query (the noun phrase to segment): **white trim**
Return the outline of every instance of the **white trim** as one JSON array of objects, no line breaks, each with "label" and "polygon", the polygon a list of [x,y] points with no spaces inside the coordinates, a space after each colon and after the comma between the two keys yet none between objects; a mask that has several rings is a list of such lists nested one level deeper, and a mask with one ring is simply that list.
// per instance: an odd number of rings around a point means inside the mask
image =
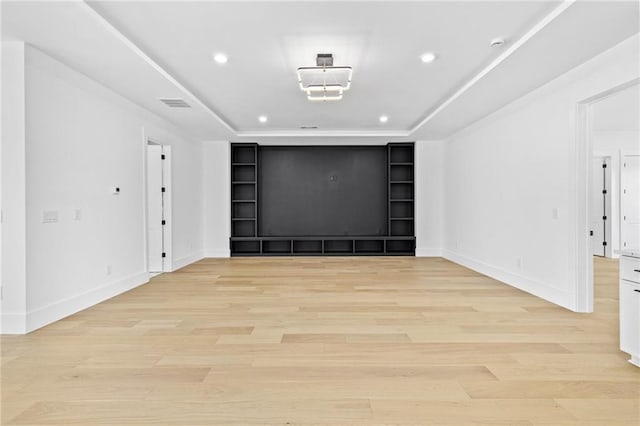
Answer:
[{"label": "white trim", "polygon": [[590,111],[587,103],[577,103],[575,111],[575,127],[574,150],[576,154],[572,160],[571,169],[575,170],[574,181],[571,187],[575,188],[573,211],[575,228],[575,238],[573,246],[573,253],[575,253],[575,310],[579,312],[593,312],[593,258],[591,250],[591,242],[589,217],[590,213],[590,196],[589,191],[591,187],[593,169],[592,150],[592,138],[589,137],[590,119]]},{"label": "white trim", "polygon": [[442,257],[443,255],[443,249],[439,248],[416,248],[415,252],[415,256],[418,257]]},{"label": "white trim", "polygon": [[25,314],[19,313],[2,313],[1,317],[0,332],[2,334],[26,334],[26,318]]},{"label": "white trim", "polygon": [[144,284],[149,281],[149,274],[146,272],[132,275],[103,285],[84,292],[30,311],[26,315],[26,331],[27,333],[83,310]]},{"label": "white trim", "polygon": [[237,131],[216,112],[183,85],[179,81],[163,68],[105,18],[99,13],[89,4],[85,1],[80,2],[90,16],[94,19],[119,40],[128,48],[156,71],[168,81],[181,91],[186,94],[188,98],[202,108],[227,129],[233,133]]},{"label": "white trim", "polygon": [[203,252],[196,252],[176,260],[172,262],[171,272],[175,271],[196,262],[204,258]]},{"label": "white trim", "polygon": [[240,131],[236,133],[237,138],[280,137],[368,137],[382,137],[405,138],[410,136],[410,132],[406,130],[316,130],[311,129],[307,130],[285,130],[263,131]]},{"label": "white trim", "polygon": [[412,134],[429,121],[472,87],[485,76],[498,66],[527,42],[570,7],[577,0],[565,0],[555,8],[520,38],[512,44],[501,54],[488,65],[461,87],[452,95],[430,112],[426,117],[411,128],[410,133]]},{"label": "white trim", "polygon": [[458,264],[495,279],[516,288],[568,309],[574,310],[572,294],[557,289],[545,283],[532,280],[527,278],[504,270],[478,260],[470,258],[450,250],[444,249],[443,254],[444,258]]},{"label": "white trim", "polygon": [[230,256],[230,250],[205,250],[204,254],[204,258],[229,258]]},{"label": "white trim", "polygon": [[[552,94],[558,90],[590,75],[605,63],[615,61],[620,55],[620,50],[625,49],[627,45],[634,49],[640,40],[640,34],[634,34],[606,51],[592,58],[550,81],[520,97],[514,100],[483,118],[455,131],[442,139],[446,141],[467,135],[487,126],[499,121],[527,105],[531,104],[536,100]],[[598,93],[599,88],[594,86],[593,93]]]}]

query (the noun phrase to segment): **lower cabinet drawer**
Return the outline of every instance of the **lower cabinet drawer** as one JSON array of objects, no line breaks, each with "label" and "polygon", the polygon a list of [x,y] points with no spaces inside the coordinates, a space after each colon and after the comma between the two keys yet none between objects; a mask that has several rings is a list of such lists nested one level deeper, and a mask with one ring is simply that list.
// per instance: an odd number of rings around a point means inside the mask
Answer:
[{"label": "lower cabinet drawer", "polygon": [[621,279],[633,282],[640,283],[640,259],[626,256],[620,256],[620,279]]},{"label": "lower cabinet drawer", "polygon": [[640,356],[640,284],[636,284],[628,281],[620,280],[620,344],[621,350],[635,356]]}]

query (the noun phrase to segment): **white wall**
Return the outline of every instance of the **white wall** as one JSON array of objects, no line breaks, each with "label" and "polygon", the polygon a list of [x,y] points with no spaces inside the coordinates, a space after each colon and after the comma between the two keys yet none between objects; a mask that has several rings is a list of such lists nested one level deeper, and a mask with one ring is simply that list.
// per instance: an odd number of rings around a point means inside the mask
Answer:
[{"label": "white wall", "polygon": [[[26,280],[22,285],[26,290],[26,331],[32,330],[148,281],[145,252],[146,246],[144,166],[146,138],[172,146],[173,196],[172,214],[173,226],[172,250],[175,267],[201,258],[203,247],[202,230],[201,171],[199,159],[202,154],[202,146],[182,131],[31,47],[26,48],[26,100]],[[43,210],[58,211],[58,223],[42,224]],[[111,186],[120,186],[120,195],[111,195]],[[21,332],[25,330],[7,327],[3,326],[3,332]],[[81,209],[81,220],[74,220],[75,209]],[[5,246],[3,264],[12,249]],[[107,274],[107,265],[111,265],[111,273]]]},{"label": "white wall", "polygon": [[415,144],[415,168],[414,172],[415,192],[415,212],[416,256],[441,256],[443,240],[444,184],[444,161],[445,143],[441,141],[420,141]]},{"label": "white wall", "polygon": [[203,169],[204,231],[204,252],[206,257],[230,257],[229,241],[230,235],[231,208],[230,203],[230,143],[223,141],[205,142],[203,146],[202,165]]},{"label": "white wall", "polygon": [[576,219],[579,213],[576,209],[575,196],[578,187],[576,159],[576,110],[579,102],[638,77],[638,37],[635,36],[451,137],[445,147],[445,257],[570,309],[577,308]]},{"label": "white wall", "polygon": [[1,148],[2,172],[2,271],[1,280],[2,284],[1,323],[2,329],[24,330],[26,326],[26,253],[25,241],[26,237],[26,224],[25,220],[26,206],[25,187],[26,183],[25,112],[25,65],[24,42],[2,42],[2,144]]}]

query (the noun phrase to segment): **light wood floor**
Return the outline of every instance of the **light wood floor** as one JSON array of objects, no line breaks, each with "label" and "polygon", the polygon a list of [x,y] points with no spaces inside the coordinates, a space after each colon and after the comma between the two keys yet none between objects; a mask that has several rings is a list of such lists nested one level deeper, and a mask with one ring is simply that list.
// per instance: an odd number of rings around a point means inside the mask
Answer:
[{"label": "light wood floor", "polygon": [[148,284],[26,336],[2,336],[2,425],[84,425],[338,424],[491,425],[640,425],[640,370],[627,363],[627,356],[618,350],[618,294],[617,261],[596,259],[596,314],[575,314],[442,259],[410,258],[349,258],[241,258],[201,261],[178,272],[157,277]]}]

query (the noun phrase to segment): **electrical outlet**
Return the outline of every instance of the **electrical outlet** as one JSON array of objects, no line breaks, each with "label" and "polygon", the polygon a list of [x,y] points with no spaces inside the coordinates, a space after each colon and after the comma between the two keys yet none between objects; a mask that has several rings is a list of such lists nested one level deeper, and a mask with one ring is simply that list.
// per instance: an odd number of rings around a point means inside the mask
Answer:
[{"label": "electrical outlet", "polygon": [[108,264],[107,263],[105,270],[107,276],[111,275],[112,269],[112,265]]}]

